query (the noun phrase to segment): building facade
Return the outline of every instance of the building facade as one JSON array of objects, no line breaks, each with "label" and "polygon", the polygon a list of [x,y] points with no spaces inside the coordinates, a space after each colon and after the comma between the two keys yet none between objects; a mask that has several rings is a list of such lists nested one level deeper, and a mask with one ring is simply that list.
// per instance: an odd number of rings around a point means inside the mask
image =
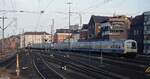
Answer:
[{"label": "building facade", "polygon": [[71,30],[67,29],[56,29],[56,33],[54,35],[54,42],[57,43],[63,42],[71,37]]},{"label": "building facade", "polygon": [[80,31],[78,30],[62,29],[57,29],[55,34],[54,37],[54,42],[57,43],[71,41],[76,41],[80,39]]},{"label": "building facade", "polygon": [[136,41],[137,42],[138,52],[138,53],[142,54],[143,53],[143,49],[144,45],[143,46],[144,34],[143,35],[144,27],[144,16],[143,15],[139,15],[137,16],[132,19],[131,28],[129,34],[129,39],[132,39]]},{"label": "building facade", "polygon": [[101,25],[100,27],[101,23],[102,22],[107,19],[109,18],[105,16],[98,16],[92,15],[88,24],[88,39],[100,39],[101,37],[100,33],[101,29]]},{"label": "building facade", "polygon": [[1,47],[0,52],[1,54],[2,48],[3,47],[3,50],[6,54],[7,52],[10,53],[14,53],[19,46],[20,44],[20,39],[19,35],[14,35],[3,39],[3,46],[2,45],[2,38],[0,41],[0,49]]},{"label": "building facade", "polygon": [[83,24],[83,27],[81,28],[80,35],[80,40],[87,40],[88,38],[88,24]]},{"label": "building facade", "polygon": [[71,33],[55,33],[54,38],[54,42],[57,43],[63,42],[71,37]]},{"label": "building facade", "polygon": [[69,28],[71,30],[78,30],[79,29],[79,25],[77,24],[75,25],[70,25]]},{"label": "building facade", "polygon": [[21,48],[26,47],[29,45],[35,44],[46,43],[51,42],[53,38],[52,35],[49,34],[45,32],[26,32],[20,36],[20,46]]},{"label": "building facade", "polygon": [[101,23],[101,38],[105,40],[123,40],[128,39],[128,30],[129,32],[131,22],[130,21],[128,18],[129,17],[123,16],[115,16],[113,17],[108,17],[110,18],[102,22]]},{"label": "building facade", "polygon": [[146,54],[150,54],[150,11],[146,12],[143,13],[144,17],[144,53]]}]

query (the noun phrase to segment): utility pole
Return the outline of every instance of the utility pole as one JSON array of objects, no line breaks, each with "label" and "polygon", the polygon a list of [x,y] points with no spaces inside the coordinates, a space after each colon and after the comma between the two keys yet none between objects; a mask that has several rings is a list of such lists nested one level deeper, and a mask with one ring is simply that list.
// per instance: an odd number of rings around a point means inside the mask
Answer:
[{"label": "utility pole", "polygon": [[5,27],[4,23],[6,22],[4,22],[6,18],[7,20],[7,17],[3,17],[5,16],[1,17],[0,18],[1,20],[2,18],[2,27],[1,25],[0,29],[2,29],[2,38],[1,45],[2,43],[1,50],[1,56],[4,52],[4,46],[5,48],[4,43],[4,32],[7,27]]},{"label": "utility pole", "polygon": [[54,23],[54,19],[52,19],[51,31],[51,44],[53,41],[53,35]]},{"label": "utility pole", "polygon": [[71,22],[70,24],[70,20],[71,16],[70,18],[71,14],[71,6],[70,5],[73,3],[69,2],[67,3],[69,6],[69,10],[68,12],[69,16],[69,20],[68,25],[70,29]]},{"label": "utility pole", "polygon": [[68,43],[69,45],[69,49],[70,47],[70,42],[71,32],[70,28],[71,22],[70,22],[71,10],[71,6],[70,5],[73,3],[69,2],[67,3],[69,6],[69,11],[68,10],[69,20],[68,24],[69,28],[69,39],[68,37],[69,41]]},{"label": "utility pole", "polygon": [[19,60],[19,52],[17,48],[17,54],[16,58],[17,56],[16,65],[16,72],[18,78],[20,75],[20,67],[19,63],[20,65]]},{"label": "utility pole", "polygon": [[83,28],[82,27],[82,15],[79,13],[78,13],[80,18],[80,22],[79,29]]},{"label": "utility pole", "polygon": [[50,49],[52,49],[53,45],[53,38],[54,34],[53,36],[54,23],[54,19],[52,19],[51,32],[51,40]]}]

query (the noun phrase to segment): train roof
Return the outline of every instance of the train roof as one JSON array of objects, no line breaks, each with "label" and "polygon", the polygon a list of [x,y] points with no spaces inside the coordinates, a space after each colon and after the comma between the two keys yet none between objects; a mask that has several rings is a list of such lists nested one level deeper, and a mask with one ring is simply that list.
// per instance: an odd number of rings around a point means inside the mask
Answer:
[{"label": "train roof", "polygon": [[118,41],[122,42],[123,41],[127,41],[125,40],[80,40],[77,42],[92,42],[105,41]]}]

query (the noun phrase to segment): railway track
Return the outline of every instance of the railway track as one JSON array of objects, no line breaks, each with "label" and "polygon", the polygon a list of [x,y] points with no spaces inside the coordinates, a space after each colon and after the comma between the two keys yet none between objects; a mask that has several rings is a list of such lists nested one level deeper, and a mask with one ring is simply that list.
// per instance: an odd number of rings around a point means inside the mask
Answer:
[{"label": "railway track", "polygon": [[[144,68],[139,67],[135,67],[135,69],[133,65],[132,65],[127,64],[126,66],[126,63],[116,61],[112,60],[105,60],[104,58],[103,63],[104,67],[98,66],[101,65],[100,62],[100,60],[97,60],[91,59],[89,63],[89,60],[88,60],[84,58],[73,57],[75,58],[73,59],[77,59],[84,62],[92,64],[94,66],[96,66],[100,68],[104,68],[104,69],[109,71],[112,72],[126,76],[132,79],[138,79],[136,78],[142,79],[145,75],[144,70],[141,70]],[[139,75],[137,76],[135,78],[135,75]],[[138,69],[139,68],[141,69]],[[140,70],[142,71],[139,71]],[[129,73],[130,72],[132,73]]]},{"label": "railway track", "polygon": [[10,67],[10,66],[16,62],[16,55],[14,53],[14,55],[4,61],[0,63],[0,67],[2,67],[6,69]]},{"label": "railway track", "polygon": [[41,57],[41,56],[35,54],[31,56],[33,56],[33,63],[37,71],[40,75],[42,78],[43,79],[66,79],[64,78],[59,74],[49,67]]},{"label": "railway track", "polygon": [[[123,67],[127,67],[128,68],[137,70],[142,71],[148,67],[149,66],[148,63],[150,62],[146,62],[142,61],[144,62],[132,59],[121,58],[117,57],[107,56],[103,56],[103,61],[107,62],[105,63],[115,64],[113,65],[117,64],[122,66]],[[85,58],[89,58],[93,60],[97,60],[97,61],[101,59],[100,57],[88,56],[86,55],[72,54],[72,56],[80,57]]]},{"label": "railway track", "polygon": [[[77,55],[73,56],[75,55],[70,55],[72,53],[67,53],[67,54],[61,53],[62,54],[57,53],[57,54],[63,56],[61,57],[66,56],[66,58],[68,54],[70,57],[68,58],[71,58],[73,60],[78,60],[78,62],[86,63],[87,65],[92,64],[92,66],[96,67],[96,65],[99,69],[102,68],[111,72],[112,72],[126,76],[127,76],[132,79],[138,79],[136,78],[140,79],[144,79],[142,78],[147,79],[149,79],[149,76],[146,75],[145,72],[144,72],[147,66],[139,64],[140,63],[135,63],[134,61],[134,63],[121,60],[122,61],[115,59],[110,59],[106,58],[108,59],[104,58],[103,62],[104,60],[105,66],[103,67],[99,67],[100,63],[99,64],[100,60],[96,57],[90,56]],[[91,60],[91,63],[89,63],[89,56]]]},{"label": "railway track", "polygon": [[[117,57],[105,55],[103,55],[104,60],[112,61],[117,62],[123,63],[122,62],[125,64],[129,65],[134,66],[134,69],[137,65],[138,66],[145,68],[149,66],[150,66],[150,61],[149,63],[150,59],[150,58],[148,59],[147,57],[146,59],[137,57],[135,58],[131,58]],[[92,56],[94,55],[86,55],[88,54],[84,55],[86,54],[72,53],[65,53],[68,54],[75,56],[83,57],[88,58],[90,57],[92,59],[98,59],[102,58],[98,56],[100,55],[95,56],[97,55]],[[65,54],[64,54],[64,55],[65,55]]]},{"label": "railway track", "polygon": [[149,60],[150,62],[150,58],[148,59],[136,57],[134,58],[128,58],[118,57],[108,56],[104,56],[105,58],[114,59],[112,60],[117,60],[125,62],[136,63],[134,64],[139,64],[147,66],[149,66],[150,64]]},{"label": "railway track", "polygon": [[81,73],[83,73],[94,78],[99,79],[129,79],[124,76],[119,75],[114,73],[112,73],[108,71],[101,69],[95,67],[85,63],[72,60],[69,59],[65,57],[57,55],[53,55],[55,56],[53,58],[50,58],[50,57],[46,55],[44,56],[45,60],[46,60],[50,62],[56,63],[60,65],[66,65],[67,67],[67,68],[77,71]]}]

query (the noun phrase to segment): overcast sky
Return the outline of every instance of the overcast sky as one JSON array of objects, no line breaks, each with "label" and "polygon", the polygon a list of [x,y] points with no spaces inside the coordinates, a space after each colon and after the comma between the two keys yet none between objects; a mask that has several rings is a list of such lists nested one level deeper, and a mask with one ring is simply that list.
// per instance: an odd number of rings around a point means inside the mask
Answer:
[{"label": "overcast sky", "polygon": [[[8,36],[20,33],[22,33],[24,28],[24,31],[45,31],[49,33],[50,33],[51,30],[50,25],[52,24],[51,20],[54,19],[55,23],[55,29],[62,28],[68,28],[68,5],[65,3],[70,2],[71,2],[71,12],[75,12],[71,15],[71,24],[79,24],[79,14],[74,14],[76,13],[80,13],[82,16],[82,24],[88,23],[89,20],[91,15],[97,15],[112,16],[113,14],[120,15],[135,16],[141,14],[146,11],[150,11],[150,0],[0,0],[0,17],[3,16],[7,17],[7,19],[5,19],[5,26],[7,26],[10,22],[11,24],[5,31],[5,36]],[[13,12],[10,10],[23,11],[25,12]],[[40,15],[40,11],[44,11],[44,13]],[[0,26],[2,25],[2,21],[0,18]],[[0,34],[1,36],[1,32],[0,30]],[[11,22],[12,20],[12,24]]]}]

